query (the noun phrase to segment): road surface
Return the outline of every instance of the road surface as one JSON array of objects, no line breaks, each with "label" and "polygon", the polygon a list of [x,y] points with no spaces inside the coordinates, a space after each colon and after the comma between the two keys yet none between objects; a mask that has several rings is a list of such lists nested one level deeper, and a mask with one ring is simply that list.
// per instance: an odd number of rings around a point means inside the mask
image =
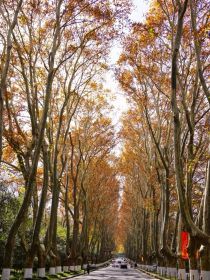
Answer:
[{"label": "road surface", "polygon": [[88,280],[138,280],[143,280],[147,279],[154,280],[158,280],[157,278],[153,278],[139,271],[132,268],[124,269],[113,267],[110,266],[105,268],[90,272],[90,273],[88,276],[87,274],[73,278],[73,279]]}]

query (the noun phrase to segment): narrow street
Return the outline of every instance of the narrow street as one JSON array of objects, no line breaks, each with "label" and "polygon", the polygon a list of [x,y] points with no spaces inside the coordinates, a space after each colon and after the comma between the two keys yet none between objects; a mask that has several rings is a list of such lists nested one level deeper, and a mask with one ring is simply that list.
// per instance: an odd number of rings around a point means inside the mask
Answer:
[{"label": "narrow street", "polygon": [[[210,37],[209,14],[210,0],[12,0],[0,0],[0,222],[0,280],[144,280],[173,279],[210,280],[210,133],[209,46]],[[84,273],[85,268],[90,274]]]},{"label": "narrow street", "polygon": [[153,278],[135,269],[131,268],[126,269],[114,268],[110,266],[96,271],[91,272],[88,276],[87,274],[80,276],[76,277],[73,279],[90,280],[135,280],[135,279],[142,280],[149,279],[154,280],[158,280],[155,278]]}]

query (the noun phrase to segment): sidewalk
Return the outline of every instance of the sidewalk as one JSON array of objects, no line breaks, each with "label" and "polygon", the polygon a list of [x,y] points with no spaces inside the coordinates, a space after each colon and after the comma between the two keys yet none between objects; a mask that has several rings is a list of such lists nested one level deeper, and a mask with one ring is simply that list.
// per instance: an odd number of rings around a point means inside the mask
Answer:
[{"label": "sidewalk", "polygon": [[168,280],[171,278],[166,278],[162,276],[158,275],[160,274],[154,274],[156,273],[149,272],[140,268],[138,268],[136,269],[152,277],[162,280]]},{"label": "sidewalk", "polygon": [[[91,269],[91,271],[95,271],[106,266],[107,266],[107,264],[111,261],[109,260],[103,263],[95,264]],[[86,270],[82,269],[84,270],[81,270],[81,272],[79,272],[76,274],[69,277],[63,278],[60,280],[64,280],[77,277],[82,275],[86,275],[87,274]]]}]

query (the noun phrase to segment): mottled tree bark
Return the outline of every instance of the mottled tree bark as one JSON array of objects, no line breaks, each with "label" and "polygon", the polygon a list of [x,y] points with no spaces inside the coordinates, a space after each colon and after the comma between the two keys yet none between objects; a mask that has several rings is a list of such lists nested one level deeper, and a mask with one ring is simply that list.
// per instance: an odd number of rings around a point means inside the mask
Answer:
[{"label": "mottled tree bark", "polygon": [[[48,187],[48,178],[49,180],[48,173],[49,168],[48,163],[49,159],[48,154],[47,147],[43,145],[43,155],[44,173],[44,177],[42,191],[39,206],[36,217],[34,227],[32,241],[30,248],[27,254],[25,264],[25,268],[32,268],[33,266],[34,257],[38,254],[40,255],[40,261],[42,258],[42,248],[40,248],[40,243],[39,238],[42,220],[43,219],[44,211],[46,203]],[[43,267],[38,267],[41,268]]]},{"label": "mottled tree bark", "polygon": [[[206,173],[206,182],[204,198],[203,217],[203,229],[205,233],[209,236],[210,236],[210,160],[208,160],[207,168]],[[203,279],[207,280],[209,276],[210,278],[210,265],[209,267],[210,261],[210,244],[205,244],[205,245],[202,250],[201,255],[201,270],[206,271],[208,274],[209,275],[203,276]],[[210,144],[209,146],[209,152],[210,150]]]}]

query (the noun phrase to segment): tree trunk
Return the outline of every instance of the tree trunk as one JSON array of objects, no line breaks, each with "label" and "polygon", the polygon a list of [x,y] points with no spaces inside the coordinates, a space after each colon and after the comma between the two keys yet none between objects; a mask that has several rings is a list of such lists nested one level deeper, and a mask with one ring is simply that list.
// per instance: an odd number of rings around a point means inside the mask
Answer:
[{"label": "tree trunk", "polygon": [[76,264],[78,256],[78,242],[79,226],[79,213],[78,204],[77,206],[74,211],[75,211],[74,214],[73,232],[72,246],[71,251],[71,255],[70,253],[71,259],[72,260],[74,264]]},{"label": "tree trunk", "polygon": [[69,191],[69,182],[68,167],[68,163],[67,166],[67,173],[66,178],[65,195],[65,210],[66,226],[67,230],[66,239],[66,255],[67,257],[70,253],[70,225],[69,208],[69,194],[68,189]]},{"label": "tree trunk", "polygon": [[181,212],[178,214],[180,215],[179,219],[178,230],[178,234],[177,238],[178,240],[177,245],[177,249],[178,261],[177,259],[178,267],[178,279],[182,279],[185,280],[186,278],[186,271],[185,262],[183,258],[182,257],[181,239],[181,233],[183,229],[183,226]]},{"label": "tree trunk", "polygon": [[202,88],[209,104],[210,106],[210,93],[205,80],[204,78],[202,66],[200,55],[201,51],[201,47],[198,38],[198,32],[196,28],[196,4],[194,0],[190,0],[191,18],[192,29],[193,33],[195,50],[196,56],[198,73]]},{"label": "tree trunk", "polygon": [[164,257],[165,262],[168,270],[172,271],[173,268],[176,268],[176,264],[177,260],[176,256],[170,249],[167,242],[168,240],[168,236],[169,216],[169,205],[170,201],[169,196],[170,198],[169,183],[169,171],[168,168],[163,176],[162,189],[162,220],[161,233],[160,240],[161,250],[160,248],[161,253]]},{"label": "tree trunk", "polygon": [[190,241],[188,247],[189,260],[190,270],[190,279],[199,280],[199,273],[198,268],[199,270],[198,259],[198,252],[200,245],[199,239],[198,241],[196,237],[194,237],[190,236]]},{"label": "tree trunk", "polygon": [[[36,251],[40,251],[39,238],[42,220],[46,203],[47,194],[48,188],[48,159],[49,161],[48,155],[47,148],[43,146],[43,152],[44,172],[44,176],[42,192],[36,219],[35,222],[33,234],[32,242],[29,250],[26,257],[25,265],[25,269],[32,269],[33,265],[34,258],[38,252]],[[27,276],[27,278],[31,278],[29,277]]]},{"label": "tree trunk", "polygon": [[[210,235],[210,160],[208,160],[207,170],[206,174],[206,183],[204,199],[203,218],[203,229],[206,234]],[[208,244],[206,244],[203,248],[201,252],[201,271],[202,279],[205,280],[210,279],[210,245]],[[209,151],[210,149],[210,144],[209,146]]]},{"label": "tree trunk", "polygon": [[57,265],[56,263],[57,257],[52,250],[49,252],[50,261],[49,270],[49,275],[55,275],[56,273],[56,265]]},{"label": "tree trunk", "polygon": [[43,278],[45,277],[45,273],[46,259],[46,255],[45,248],[43,244],[39,244],[38,253],[37,251],[38,261],[38,276],[39,278]]}]

